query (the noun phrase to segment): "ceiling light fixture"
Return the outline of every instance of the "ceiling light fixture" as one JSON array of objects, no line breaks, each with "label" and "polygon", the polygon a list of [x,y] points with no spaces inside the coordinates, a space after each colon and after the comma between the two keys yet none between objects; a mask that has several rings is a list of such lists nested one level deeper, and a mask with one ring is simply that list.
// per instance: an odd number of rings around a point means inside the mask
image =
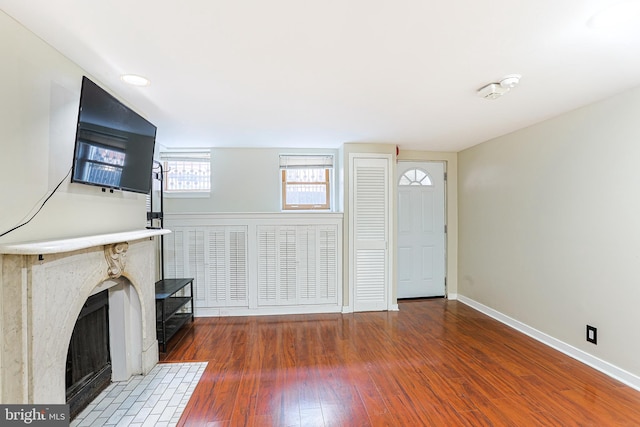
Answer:
[{"label": "ceiling light fixture", "polygon": [[520,81],[521,75],[517,74],[509,74],[511,75],[507,75],[500,80],[500,86],[504,88],[509,88],[509,89],[513,88],[518,85],[519,81]]},{"label": "ceiling light fixture", "polygon": [[496,99],[509,92],[510,90],[518,85],[521,77],[521,75],[517,74],[510,74],[505,76],[498,82],[490,83],[478,89],[477,94],[481,97],[487,99],[492,100]]},{"label": "ceiling light fixture", "polygon": [[128,84],[136,86],[148,86],[150,85],[150,81],[146,78],[145,77],[133,74],[125,74],[120,77],[122,81]]}]

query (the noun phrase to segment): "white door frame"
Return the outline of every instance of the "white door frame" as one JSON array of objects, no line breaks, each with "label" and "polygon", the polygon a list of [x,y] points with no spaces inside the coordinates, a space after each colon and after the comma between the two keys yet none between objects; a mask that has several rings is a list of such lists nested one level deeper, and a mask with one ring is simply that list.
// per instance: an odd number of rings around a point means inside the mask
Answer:
[{"label": "white door frame", "polygon": [[[397,163],[442,163],[445,176],[444,183],[444,193],[443,198],[445,234],[444,237],[444,284],[445,298],[448,298],[449,292],[447,280],[448,266],[448,250],[447,209],[447,187],[448,183],[447,174],[447,170],[448,162],[445,160],[416,160],[406,159],[404,160],[398,160]],[[397,171],[398,167],[394,174],[394,186],[397,187]],[[396,239],[396,242],[395,252],[397,257],[398,249],[398,243]],[[396,196],[395,205],[398,210],[398,201]],[[396,295],[397,297],[397,290]]]}]

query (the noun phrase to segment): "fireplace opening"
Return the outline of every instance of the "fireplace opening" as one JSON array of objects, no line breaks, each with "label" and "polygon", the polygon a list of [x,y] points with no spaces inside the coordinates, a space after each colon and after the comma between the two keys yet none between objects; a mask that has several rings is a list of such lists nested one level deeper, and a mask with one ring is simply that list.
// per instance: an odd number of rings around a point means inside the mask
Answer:
[{"label": "fireplace opening", "polygon": [[76,322],[71,339],[67,355],[66,368],[66,400],[70,407],[70,415],[72,419],[76,416],[110,384],[112,376],[112,372],[109,343],[108,289],[88,298]]}]

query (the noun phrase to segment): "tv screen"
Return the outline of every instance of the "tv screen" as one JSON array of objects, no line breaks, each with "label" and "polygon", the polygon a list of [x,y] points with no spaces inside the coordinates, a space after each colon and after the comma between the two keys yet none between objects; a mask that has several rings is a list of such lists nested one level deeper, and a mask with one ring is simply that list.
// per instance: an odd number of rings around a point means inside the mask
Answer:
[{"label": "tv screen", "polygon": [[70,181],[107,188],[148,194],[151,188],[153,160],[156,132],[155,126],[119,101],[86,77],[83,77],[82,84],[75,145],[72,177]]}]

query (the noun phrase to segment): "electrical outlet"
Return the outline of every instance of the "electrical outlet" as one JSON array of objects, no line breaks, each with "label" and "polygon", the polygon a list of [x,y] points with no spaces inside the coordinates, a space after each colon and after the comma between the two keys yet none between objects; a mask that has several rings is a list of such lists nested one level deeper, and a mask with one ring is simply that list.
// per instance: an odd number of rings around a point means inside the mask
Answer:
[{"label": "electrical outlet", "polygon": [[586,340],[596,345],[597,345],[597,328],[589,325],[586,325]]}]

